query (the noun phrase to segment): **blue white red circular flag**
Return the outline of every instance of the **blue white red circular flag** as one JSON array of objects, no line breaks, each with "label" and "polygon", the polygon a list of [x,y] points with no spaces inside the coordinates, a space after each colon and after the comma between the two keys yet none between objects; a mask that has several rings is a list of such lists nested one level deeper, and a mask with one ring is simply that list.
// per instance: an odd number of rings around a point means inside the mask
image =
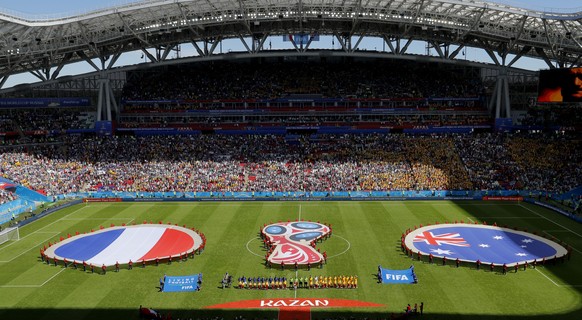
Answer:
[{"label": "blue white red circular flag", "polygon": [[559,244],[531,233],[493,226],[464,224],[442,224],[422,227],[411,232],[405,237],[405,245],[415,253],[419,252],[424,255],[432,255],[436,257],[445,257],[449,259],[473,262],[479,260],[483,263],[493,263],[499,265],[507,265],[520,264],[526,262],[530,263],[535,260],[540,261],[565,255],[568,251]]},{"label": "blue white red circular flag", "polygon": [[192,230],[182,227],[163,224],[159,225],[143,225],[116,227],[108,228],[87,234],[83,234],[66,239],[52,246],[45,251],[45,255],[50,259],[55,258],[62,260],[66,259],[70,262],[76,261],[80,262],[84,261],[88,264],[110,266],[116,263],[125,264],[131,261],[135,262],[142,261],[151,261],[157,258],[162,259],[179,256],[183,254],[192,252],[200,247],[202,240],[201,236]]}]

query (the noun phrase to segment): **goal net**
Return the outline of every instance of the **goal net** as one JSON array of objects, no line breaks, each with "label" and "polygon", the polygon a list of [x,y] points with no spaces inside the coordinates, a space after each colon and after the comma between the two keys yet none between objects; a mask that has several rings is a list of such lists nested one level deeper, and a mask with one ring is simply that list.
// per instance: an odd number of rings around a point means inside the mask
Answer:
[{"label": "goal net", "polygon": [[1,231],[0,232],[0,244],[2,244],[8,241],[14,241],[19,240],[19,228],[17,227],[11,227],[13,228],[8,228]]}]

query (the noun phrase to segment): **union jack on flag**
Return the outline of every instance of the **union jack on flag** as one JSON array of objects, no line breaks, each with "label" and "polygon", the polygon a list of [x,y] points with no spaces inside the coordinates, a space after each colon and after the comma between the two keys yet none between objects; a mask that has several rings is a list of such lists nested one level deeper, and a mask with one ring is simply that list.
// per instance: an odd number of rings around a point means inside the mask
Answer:
[{"label": "union jack on flag", "polygon": [[446,244],[455,246],[464,247],[470,247],[470,244],[466,242],[464,238],[461,237],[459,233],[448,233],[440,234],[436,235],[429,231],[425,231],[420,234],[416,235],[412,242],[425,242],[430,245],[438,246]]}]

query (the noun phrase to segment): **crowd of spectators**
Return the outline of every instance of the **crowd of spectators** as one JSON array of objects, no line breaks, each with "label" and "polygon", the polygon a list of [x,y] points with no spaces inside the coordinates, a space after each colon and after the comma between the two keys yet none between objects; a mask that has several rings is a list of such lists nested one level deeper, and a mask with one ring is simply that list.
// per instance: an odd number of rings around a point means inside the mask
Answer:
[{"label": "crowd of spectators", "polygon": [[61,138],[60,136],[65,134],[67,129],[86,129],[94,127],[96,112],[90,108],[42,108],[0,109],[0,148],[22,145],[29,145],[60,142]]},{"label": "crowd of spectators", "polygon": [[119,127],[124,128],[180,127],[219,127],[227,125],[235,125],[241,127],[249,126],[256,127],[279,126],[351,126],[355,125],[376,126],[454,126],[477,125],[490,125],[492,121],[490,116],[486,113],[478,115],[464,116],[452,114],[421,114],[413,111],[408,114],[361,114],[343,111],[332,114],[323,113],[319,114],[307,114],[300,112],[284,114],[270,114],[252,115],[244,114],[206,115],[193,113],[178,115],[174,114],[164,115],[153,115],[137,116],[133,114],[129,115],[122,115]]},{"label": "crowd of spectators", "polygon": [[460,156],[475,188],[482,189],[516,189],[545,190],[559,193],[566,192],[582,184],[582,143],[576,139],[571,139],[564,135],[556,134],[552,135],[530,134],[511,135],[493,134],[474,135],[470,138],[458,136],[455,143]]},{"label": "crowd of spectators", "polygon": [[[87,123],[82,121],[83,112],[90,112],[90,108],[64,108],[46,108],[8,109],[0,110],[0,132],[17,131],[16,126],[23,132],[30,131],[41,131],[86,128],[94,123]],[[7,124],[2,126],[2,118],[10,120],[5,122]]]},{"label": "crowd of spectators", "polygon": [[246,61],[236,62],[227,62],[223,61],[201,64],[173,66],[132,72],[128,77],[128,81],[123,91],[123,100],[204,100],[227,99],[274,99],[296,94],[318,94],[324,97],[337,98],[353,97],[362,98],[416,98],[439,97],[476,97],[482,94],[482,84],[467,71],[434,64],[403,61],[351,61],[279,61],[275,63],[267,61],[255,62]]},{"label": "crowd of spectators", "polygon": [[2,189],[0,189],[0,205],[14,200],[18,197],[13,193]]},{"label": "crowd of spectators", "polygon": [[475,189],[519,189],[527,186],[520,182],[518,177],[523,176],[525,170],[516,163],[512,155],[507,148],[505,141],[507,136],[499,134],[473,134],[470,139],[460,136],[455,137],[455,146],[468,175]]},{"label": "crowd of spectators", "polygon": [[14,125],[13,121],[10,116],[9,116],[5,114],[0,114],[0,132],[9,132],[14,130]]},{"label": "crowd of spectators", "polygon": [[[571,185],[578,186],[582,186],[582,143],[580,140],[572,141],[563,136],[557,135],[551,141],[545,140],[540,141],[536,136],[529,135],[525,135],[507,141],[507,149],[516,163],[518,168],[522,170],[519,175],[522,185],[531,186],[532,189],[545,190],[549,190],[560,193],[568,191]],[[568,184],[564,184],[565,181],[571,182]]]},{"label": "crowd of spectators", "polygon": [[582,109],[577,106],[571,107],[560,106],[556,107],[547,106],[531,107],[519,122],[518,124],[530,126],[537,126],[548,127],[552,126],[571,127],[580,127],[582,123]]},{"label": "crowd of spectators", "polygon": [[460,190],[506,189],[545,190],[552,192],[563,192],[582,185],[582,155],[580,142],[558,136],[536,135],[475,134],[470,135],[415,136],[399,135],[330,135],[302,136],[292,141],[283,136],[265,135],[248,135],[244,136],[212,135],[92,138],[68,137],[65,144],[32,146],[25,149],[14,148],[0,154],[0,175],[35,189],[43,189],[50,195],[95,190],[130,191],[302,191],[413,190]]}]

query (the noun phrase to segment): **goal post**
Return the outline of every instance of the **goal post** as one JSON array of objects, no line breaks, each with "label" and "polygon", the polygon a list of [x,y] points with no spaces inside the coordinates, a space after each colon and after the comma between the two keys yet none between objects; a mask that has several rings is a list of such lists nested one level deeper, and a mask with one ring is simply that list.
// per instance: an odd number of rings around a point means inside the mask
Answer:
[{"label": "goal post", "polygon": [[16,241],[20,239],[19,236],[19,228],[17,227],[10,227],[12,228],[7,228],[1,231],[0,232],[0,244],[2,244],[8,241]]}]

